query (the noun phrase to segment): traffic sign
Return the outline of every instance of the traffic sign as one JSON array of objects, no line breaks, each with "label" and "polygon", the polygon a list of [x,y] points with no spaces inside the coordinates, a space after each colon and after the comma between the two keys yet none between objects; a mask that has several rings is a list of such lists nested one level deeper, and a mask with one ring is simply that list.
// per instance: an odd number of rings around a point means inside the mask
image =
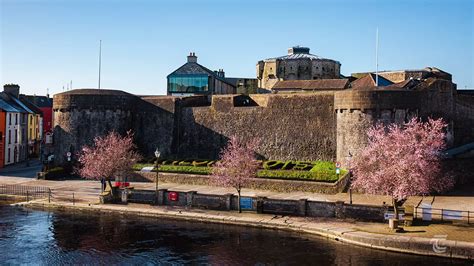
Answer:
[{"label": "traffic sign", "polygon": [[68,152],[66,153],[67,157],[71,157],[72,153],[71,155],[71,152]]},{"label": "traffic sign", "polygon": [[341,168],[341,163],[340,162],[336,162],[336,165],[335,163],[336,168]]}]

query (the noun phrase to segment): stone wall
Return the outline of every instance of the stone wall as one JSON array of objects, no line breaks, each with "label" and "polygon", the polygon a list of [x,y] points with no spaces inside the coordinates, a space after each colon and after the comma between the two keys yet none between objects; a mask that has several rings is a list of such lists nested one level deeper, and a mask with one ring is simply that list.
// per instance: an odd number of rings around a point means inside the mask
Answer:
[{"label": "stone wall", "polygon": [[55,163],[62,164],[66,162],[66,153],[71,151],[73,160],[76,159],[76,155],[80,150],[83,145],[91,145],[95,137],[103,135],[113,130],[121,134],[125,134],[128,130],[132,129],[132,123],[134,115],[134,107],[139,99],[135,96],[121,91],[103,90],[76,90],[55,95],[53,103],[54,117],[54,143]]},{"label": "stone wall", "polygon": [[474,93],[468,94],[458,93],[455,103],[455,114],[454,135],[456,144],[459,145],[474,142]]},{"label": "stone wall", "polygon": [[65,155],[69,150],[74,154],[85,144],[91,144],[94,137],[102,135],[112,130],[124,133],[131,129],[135,134],[136,143],[143,156],[152,158],[157,147],[165,158],[194,159],[216,159],[230,136],[236,135],[244,139],[257,138],[261,140],[260,146],[257,152],[261,159],[292,160],[339,160],[347,167],[348,163],[367,142],[366,130],[377,121],[400,123],[416,115],[445,118],[450,124],[449,136],[454,136],[457,145],[474,141],[474,103],[473,96],[469,94],[456,94],[456,85],[447,80],[429,78],[412,90],[390,89],[364,90],[322,91],[309,94],[286,94],[228,95],[184,97],[158,96],[140,98],[120,91],[102,90],[75,90],[55,95],[53,108],[55,125],[54,136],[56,161],[59,165],[65,162]]},{"label": "stone wall", "polygon": [[[375,206],[369,205],[347,204],[341,201],[334,202],[320,201],[311,201],[306,199],[294,200],[274,199],[263,197],[244,197],[251,200],[250,208],[244,209],[244,211],[289,216],[321,217],[345,219],[353,219],[365,221],[384,222],[384,213],[388,211],[388,206]],[[169,191],[165,189],[160,189],[157,194],[155,191],[139,190],[132,190],[128,201],[134,203],[140,203],[157,204],[163,206],[178,206],[183,207],[227,211],[238,210],[238,196],[231,194],[218,195],[212,194],[200,194],[193,191]],[[175,200],[171,200],[170,193],[175,194]]]},{"label": "stone wall", "polygon": [[344,167],[350,167],[351,160],[359,153],[361,149],[367,145],[367,130],[379,120],[386,124],[391,123],[401,123],[418,114],[420,92],[397,91],[354,90],[356,91],[342,91],[336,92],[335,105],[335,110],[337,118],[337,160],[341,162]]},{"label": "stone wall", "polygon": [[205,158],[216,159],[221,148],[225,146],[229,137],[235,135],[245,139],[258,138],[261,142],[257,152],[262,159],[298,160],[331,160],[335,159],[336,144],[335,140],[336,134],[336,126],[335,115],[333,111],[334,94],[330,92],[325,93],[301,95],[267,95],[265,105],[259,105],[258,102],[263,103],[260,99],[248,99],[253,103],[247,106],[237,106],[236,95],[214,96],[211,106],[197,107],[183,107],[179,113],[179,131],[176,135],[177,148],[176,152],[180,158]]}]

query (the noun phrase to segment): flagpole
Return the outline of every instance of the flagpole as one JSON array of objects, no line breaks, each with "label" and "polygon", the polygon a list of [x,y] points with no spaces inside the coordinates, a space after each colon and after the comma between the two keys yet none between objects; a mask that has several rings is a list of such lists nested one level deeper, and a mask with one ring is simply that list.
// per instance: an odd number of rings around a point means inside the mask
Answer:
[{"label": "flagpole", "polygon": [[98,75],[99,73],[98,78],[98,89],[101,89],[101,41],[100,39],[99,50],[99,68]]},{"label": "flagpole", "polygon": [[376,85],[378,88],[378,41],[379,43],[378,36],[378,26],[376,29],[376,50],[375,48],[376,58]]}]

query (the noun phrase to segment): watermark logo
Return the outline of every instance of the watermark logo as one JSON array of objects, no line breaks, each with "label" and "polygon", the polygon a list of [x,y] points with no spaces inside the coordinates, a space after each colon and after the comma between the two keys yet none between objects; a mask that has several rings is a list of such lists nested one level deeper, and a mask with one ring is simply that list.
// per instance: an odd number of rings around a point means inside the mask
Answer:
[{"label": "watermark logo", "polygon": [[434,235],[434,236],[430,241],[430,242],[433,246],[433,251],[436,253],[445,253],[447,249],[448,248],[444,246],[440,246],[439,243],[440,240],[446,240],[447,236],[448,235]]}]

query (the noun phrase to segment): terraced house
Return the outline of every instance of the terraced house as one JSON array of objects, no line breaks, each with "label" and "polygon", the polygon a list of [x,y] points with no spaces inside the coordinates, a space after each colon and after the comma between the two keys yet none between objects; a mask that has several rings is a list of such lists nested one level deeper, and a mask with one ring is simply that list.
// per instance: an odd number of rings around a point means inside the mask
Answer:
[{"label": "terraced house", "polygon": [[40,146],[43,132],[42,128],[43,123],[42,112],[39,108],[27,99],[24,95],[20,95],[19,99],[28,109],[33,112],[28,114],[28,133],[27,131],[28,139],[28,157],[36,157],[40,152]]},{"label": "terraced house", "polygon": [[2,136],[1,159],[1,167],[27,160],[31,155],[39,153],[41,138],[42,121],[41,117],[42,113],[35,105],[29,102],[20,100],[19,95],[19,86],[15,84],[8,84],[4,86],[4,91],[0,93],[0,132]]}]

